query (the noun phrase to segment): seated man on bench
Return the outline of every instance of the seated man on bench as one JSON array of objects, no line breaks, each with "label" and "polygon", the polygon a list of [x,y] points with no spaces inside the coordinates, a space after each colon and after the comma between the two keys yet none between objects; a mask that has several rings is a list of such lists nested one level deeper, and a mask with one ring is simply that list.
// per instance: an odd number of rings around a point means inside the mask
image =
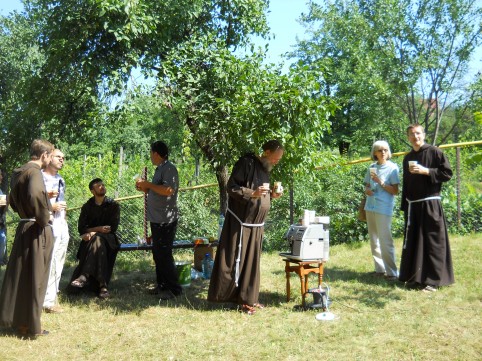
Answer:
[{"label": "seated man on bench", "polygon": [[78,223],[78,230],[82,238],[77,255],[79,260],[79,264],[74,271],[71,280],[68,291],[73,292],[86,288],[98,293],[99,297],[104,299],[110,296],[107,288],[111,277],[120,243],[116,234],[120,219],[120,209],[119,204],[112,199],[105,196],[106,190],[104,183],[100,178],[95,178],[89,184],[89,188],[93,195],[82,207]]}]

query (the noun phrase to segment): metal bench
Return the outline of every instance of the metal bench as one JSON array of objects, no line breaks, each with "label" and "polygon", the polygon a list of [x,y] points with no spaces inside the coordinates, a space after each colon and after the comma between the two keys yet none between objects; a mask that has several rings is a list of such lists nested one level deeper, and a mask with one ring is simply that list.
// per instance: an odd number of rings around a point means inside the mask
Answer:
[{"label": "metal bench", "polygon": [[[148,250],[152,250],[152,244],[148,244],[144,243],[143,244],[131,243],[121,243],[119,251],[129,251]],[[187,240],[175,240],[173,244],[173,249],[185,249],[194,248],[197,246],[194,242]],[[202,246],[206,246],[217,247],[218,242],[210,242],[212,243],[201,245]]]}]

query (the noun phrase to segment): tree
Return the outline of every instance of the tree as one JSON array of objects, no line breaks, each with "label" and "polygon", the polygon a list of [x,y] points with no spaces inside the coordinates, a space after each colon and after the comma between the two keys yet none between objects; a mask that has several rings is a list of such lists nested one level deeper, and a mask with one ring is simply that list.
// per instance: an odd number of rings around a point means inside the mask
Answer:
[{"label": "tree", "polygon": [[47,58],[38,45],[38,24],[33,23],[25,14],[14,13],[11,17],[0,17],[0,97],[1,145],[0,152],[7,161],[8,168],[14,167],[17,162],[27,160],[29,146],[33,138],[41,137],[46,138],[57,144],[60,140],[67,143],[80,139],[85,139],[85,144],[90,145],[87,130],[100,119],[104,105],[99,100],[95,89],[96,84],[82,82],[73,72],[68,79],[59,74],[55,77],[50,74],[41,72]]},{"label": "tree", "polygon": [[338,141],[357,142],[356,130],[361,127],[366,143],[366,135],[376,135],[384,127],[387,138],[395,138],[386,130],[391,128],[403,136],[404,124],[419,123],[424,125],[432,142],[436,143],[440,137],[441,124],[446,109],[453,108],[463,100],[459,81],[465,73],[470,56],[481,41],[481,19],[482,9],[472,0],[357,0],[349,2],[337,0],[329,3],[310,1],[308,14],[302,15],[301,20],[310,35],[309,40],[298,41],[297,50],[291,55],[300,57],[305,63],[326,68],[326,89],[342,104],[342,108],[333,121],[333,128],[339,130]]},{"label": "tree", "polygon": [[165,81],[159,89],[161,97],[167,100],[179,118],[189,128],[192,139],[215,170],[221,193],[221,210],[225,211],[228,169],[243,151],[259,151],[260,146],[269,139],[278,139],[286,145],[286,153],[281,164],[284,180],[292,183],[293,173],[303,170],[307,172],[315,166],[312,154],[322,146],[325,134],[329,127],[327,119],[334,111],[335,105],[321,94],[319,81],[321,74],[304,67],[292,69],[288,75],[282,75],[279,69],[267,68],[262,65],[262,58],[258,53],[241,59],[233,55],[220,40],[207,36],[181,44],[163,64]]},{"label": "tree", "polygon": [[250,34],[265,34],[267,30],[265,14],[268,2],[260,0],[170,0],[162,2],[155,0],[142,0],[135,2],[113,0],[100,2],[91,0],[81,2],[70,0],[55,2],[48,0],[32,0],[30,15],[40,25],[39,42],[47,57],[40,73],[69,80],[70,74],[85,84],[98,83],[98,95],[123,93],[132,69],[137,66],[147,76],[154,76],[158,78],[159,102],[170,101],[175,118],[189,130],[187,143],[191,138],[216,171],[223,199],[227,180],[227,168],[233,161],[233,156],[248,148],[259,147],[263,141],[273,137],[281,138],[289,147],[302,149],[298,161],[319,143],[331,109],[320,95],[316,79],[311,72],[293,71],[292,77],[282,77],[279,72],[262,69],[259,55],[250,60],[237,59],[232,53],[237,47],[246,45]]},{"label": "tree", "polygon": [[[34,137],[42,136],[56,143],[74,143],[86,139],[86,148],[97,147],[96,139],[111,128],[110,108],[108,102],[110,96],[124,96],[129,83],[129,77],[135,67],[148,76],[155,76],[162,67],[162,61],[173,47],[197,34],[210,33],[222,38],[226,47],[233,48],[245,44],[249,33],[264,34],[267,30],[265,14],[267,3],[261,0],[168,0],[164,1],[150,0],[131,1],[117,0],[98,1],[94,0],[77,1],[73,0],[25,0],[25,12],[5,19],[2,36],[11,46],[5,49],[6,56],[11,58],[10,49],[16,57],[15,61],[6,60],[5,78],[16,73],[15,67],[23,68],[17,73],[23,77],[20,82],[12,81],[4,98],[11,97],[9,104],[2,102],[2,122],[13,125],[4,132],[16,136],[4,143],[12,155],[21,154]],[[36,62],[30,62],[34,53],[38,58]],[[16,113],[10,104],[15,104]]]}]

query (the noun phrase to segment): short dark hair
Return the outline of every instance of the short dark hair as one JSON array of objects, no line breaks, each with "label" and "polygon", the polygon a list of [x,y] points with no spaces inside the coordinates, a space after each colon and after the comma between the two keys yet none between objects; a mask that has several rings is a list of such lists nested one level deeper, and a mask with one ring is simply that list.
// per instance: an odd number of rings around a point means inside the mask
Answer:
[{"label": "short dark hair", "polygon": [[409,131],[414,128],[420,128],[422,131],[422,133],[425,133],[424,127],[420,124],[415,123],[411,124],[406,128],[406,132],[408,136]]},{"label": "short dark hair", "polygon": [[46,152],[49,154],[54,150],[54,146],[48,141],[43,139],[36,139],[31,143],[30,150],[30,156],[32,160],[37,160],[41,158],[42,154]]},{"label": "short dark hair", "polygon": [[168,158],[169,154],[168,146],[163,142],[161,141],[157,141],[151,144],[151,151],[158,153],[162,158]]},{"label": "short dark hair", "polygon": [[279,149],[285,150],[284,149],[284,148],[280,141],[276,140],[270,140],[263,144],[262,149],[264,151],[269,151],[273,152]]},{"label": "short dark hair", "polygon": [[102,179],[98,178],[95,178],[89,182],[89,190],[92,190],[94,185],[97,183],[103,182]]}]

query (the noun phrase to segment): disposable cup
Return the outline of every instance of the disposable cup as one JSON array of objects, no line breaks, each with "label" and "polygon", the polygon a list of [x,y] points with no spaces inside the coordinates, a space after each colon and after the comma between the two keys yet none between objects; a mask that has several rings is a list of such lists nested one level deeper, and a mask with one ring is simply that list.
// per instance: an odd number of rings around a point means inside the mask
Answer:
[{"label": "disposable cup", "polygon": [[274,182],[274,192],[277,193],[282,193],[282,188],[283,190],[281,183],[282,182]]}]

